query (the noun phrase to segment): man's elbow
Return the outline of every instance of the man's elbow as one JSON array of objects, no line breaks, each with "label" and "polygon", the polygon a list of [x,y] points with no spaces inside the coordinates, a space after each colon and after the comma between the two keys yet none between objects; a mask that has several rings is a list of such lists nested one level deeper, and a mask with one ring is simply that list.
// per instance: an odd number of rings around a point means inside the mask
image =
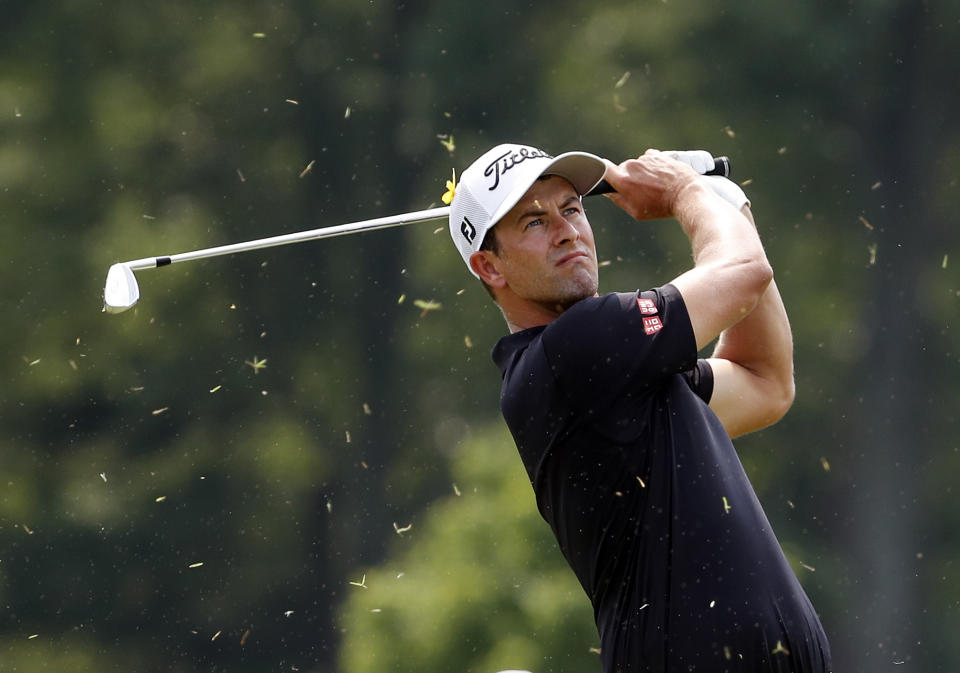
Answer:
[{"label": "man's elbow", "polygon": [[766,257],[762,255],[760,257],[752,259],[747,262],[746,282],[749,284],[750,289],[755,295],[758,301],[773,280],[774,276],[774,272],[772,267]]},{"label": "man's elbow", "polygon": [[741,314],[749,313],[756,307],[767,288],[773,280],[774,274],[771,266],[763,255],[756,257],[746,258],[734,263],[735,275],[737,282],[735,293],[740,299],[742,303],[740,308]]},{"label": "man's elbow", "polygon": [[756,408],[756,412],[749,420],[745,420],[741,425],[726,426],[732,439],[746,434],[764,429],[776,424],[786,415],[792,405],[794,394],[793,387],[777,391],[771,386],[765,391],[762,403]]},{"label": "man's elbow", "polygon": [[784,417],[792,406],[795,399],[796,391],[795,382],[792,373],[788,376],[783,378],[777,387],[778,388],[773,398],[771,411],[773,417],[770,424],[776,423]]}]

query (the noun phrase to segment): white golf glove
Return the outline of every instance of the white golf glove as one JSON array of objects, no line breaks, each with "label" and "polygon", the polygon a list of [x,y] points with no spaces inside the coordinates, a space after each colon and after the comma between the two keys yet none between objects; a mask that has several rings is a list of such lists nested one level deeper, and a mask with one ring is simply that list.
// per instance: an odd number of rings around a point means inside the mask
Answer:
[{"label": "white golf glove", "polygon": [[675,160],[683,162],[690,166],[697,172],[703,175],[715,168],[715,163],[711,154],[704,150],[669,150],[662,152]]},{"label": "white golf glove", "polygon": [[669,150],[664,152],[672,158],[687,164],[701,174],[715,192],[734,206],[738,211],[742,209],[744,205],[750,205],[750,201],[741,188],[734,182],[723,176],[703,175],[714,169],[715,163],[711,154],[704,150]]},{"label": "white golf glove", "polygon": [[712,188],[717,194],[730,203],[739,211],[746,205],[750,205],[750,201],[743,191],[737,184],[725,177],[721,176],[704,176]]}]

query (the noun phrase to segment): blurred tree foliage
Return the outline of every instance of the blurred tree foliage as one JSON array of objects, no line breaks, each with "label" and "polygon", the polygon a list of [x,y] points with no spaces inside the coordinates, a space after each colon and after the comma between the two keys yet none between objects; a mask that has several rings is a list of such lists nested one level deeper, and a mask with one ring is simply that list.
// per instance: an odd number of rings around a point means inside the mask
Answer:
[{"label": "blurred tree foliage", "polygon": [[[590,670],[589,606],[545,535],[497,417],[498,378],[487,351],[505,330],[499,314],[454,254],[440,222],[139,272],[142,302],[121,317],[98,313],[105,270],[113,263],[437,205],[446,178],[496,141],[525,141],[556,151],[579,147],[619,160],[652,147],[704,147],[733,158],[735,177],[745,183],[794,323],[799,401],[782,424],[737,443],[756,488],[833,641],[837,671],[956,671],[959,589],[953,476],[960,467],[957,436],[958,186],[960,135],[953,113],[960,100],[952,71],[960,23],[960,7],[944,0],[882,0],[794,5],[757,0],[730,6],[699,1],[526,4],[495,0],[462,10],[440,2],[118,2],[11,0],[0,5],[0,223],[6,262],[0,268],[4,384],[0,396],[0,670],[256,671],[420,670]],[[598,235],[605,291],[666,282],[689,262],[685,240],[670,222],[634,224],[601,199],[587,206]],[[439,301],[441,310],[423,312],[415,299]]]},{"label": "blurred tree foliage", "polygon": [[529,483],[502,423],[468,438],[451,453],[451,494],[434,502],[415,520],[398,522],[388,562],[358,578],[344,620],[345,644],[342,668],[355,672],[388,670],[397,672],[492,671],[506,667],[542,671],[590,670],[598,667],[598,656],[590,650],[599,646],[589,601],[564,562],[548,528],[538,516]]}]

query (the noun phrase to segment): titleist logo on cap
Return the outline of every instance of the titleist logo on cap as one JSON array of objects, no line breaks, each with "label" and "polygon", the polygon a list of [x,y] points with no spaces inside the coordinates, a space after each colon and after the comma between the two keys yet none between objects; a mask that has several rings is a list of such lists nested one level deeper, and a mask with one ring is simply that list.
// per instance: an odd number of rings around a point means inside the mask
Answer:
[{"label": "titleist logo on cap", "polygon": [[498,187],[501,176],[517,165],[528,159],[541,158],[553,159],[552,156],[540,150],[524,147],[515,152],[509,151],[505,153],[493,160],[484,171],[483,176],[493,178],[493,184],[488,188],[491,192]]}]

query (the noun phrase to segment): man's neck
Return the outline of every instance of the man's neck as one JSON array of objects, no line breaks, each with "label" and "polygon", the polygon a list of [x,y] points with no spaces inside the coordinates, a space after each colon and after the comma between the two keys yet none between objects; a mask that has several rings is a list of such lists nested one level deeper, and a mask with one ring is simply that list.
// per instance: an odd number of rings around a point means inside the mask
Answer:
[{"label": "man's neck", "polygon": [[518,301],[498,301],[498,305],[511,333],[515,333],[523,330],[548,324],[560,316],[568,307],[557,304],[547,305],[526,300]]}]

